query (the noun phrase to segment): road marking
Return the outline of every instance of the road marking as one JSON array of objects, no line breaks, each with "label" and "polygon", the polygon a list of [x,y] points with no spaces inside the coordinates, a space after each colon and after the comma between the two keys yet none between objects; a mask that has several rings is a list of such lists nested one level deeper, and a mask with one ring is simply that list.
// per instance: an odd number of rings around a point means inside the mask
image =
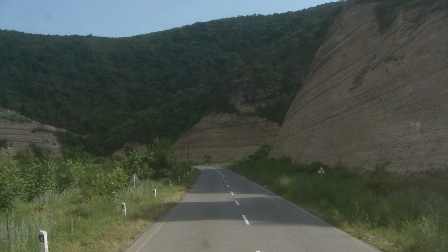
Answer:
[{"label": "road marking", "polygon": [[231,195],[235,195],[234,194],[231,190]]},{"label": "road marking", "polygon": [[214,168],[211,168],[214,170],[219,173],[222,177],[223,179],[224,177],[224,176],[221,172]]},{"label": "road marking", "polygon": [[231,186],[227,185],[228,188]]},{"label": "road marking", "polygon": [[238,205],[239,207],[239,205],[238,201],[235,201],[236,205]]},{"label": "road marking", "polygon": [[160,224],[149,236],[141,245],[136,251],[137,252],[139,252],[147,243],[153,236],[165,223],[170,217],[174,214],[181,204],[178,204],[174,209]]},{"label": "road marking", "polygon": [[250,225],[248,220],[245,215],[242,215],[242,216],[244,220],[247,225]]}]

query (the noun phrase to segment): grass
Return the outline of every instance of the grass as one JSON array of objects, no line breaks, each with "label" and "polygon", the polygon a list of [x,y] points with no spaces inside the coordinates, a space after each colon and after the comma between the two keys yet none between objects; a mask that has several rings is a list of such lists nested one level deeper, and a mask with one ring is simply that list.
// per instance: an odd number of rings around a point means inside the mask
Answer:
[{"label": "grass", "polygon": [[324,219],[333,225],[361,239],[383,251],[448,251],[448,183],[446,183],[446,174],[441,173],[430,176],[426,175],[410,176],[403,178],[382,169],[361,173],[340,167],[327,167],[326,174],[321,177],[317,174],[317,170],[322,164],[318,162],[308,165],[293,164],[288,160],[277,161],[264,159],[256,161],[248,160],[229,166],[229,168],[262,185],[288,200],[297,204]]},{"label": "grass", "polygon": [[[10,216],[10,231],[12,248],[8,248],[8,241],[6,233],[6,218],[2,217],[0,221],[0,251],[38,251],[38,230],[45,230],[48,234],[49,251],[124,251],[132,242],[136,238],[159,217],[173,206],[180,202],[185,192],[194,182],[201,172],[195,170],[190,175],[180,181],[173,180],[171,187],[168,180],[152,181],[144,181],[136,188],[131,187],[112,198],[95,198],[90,202],[85,201],[79,190],[73,189],[60,193],[48,192],[31,202],[22,202]],[[126,202],[127,212],[126,217],[122,217],[121,206],[122,202]],[[157,197],[154,197],[153,189],[157,189]]]}]

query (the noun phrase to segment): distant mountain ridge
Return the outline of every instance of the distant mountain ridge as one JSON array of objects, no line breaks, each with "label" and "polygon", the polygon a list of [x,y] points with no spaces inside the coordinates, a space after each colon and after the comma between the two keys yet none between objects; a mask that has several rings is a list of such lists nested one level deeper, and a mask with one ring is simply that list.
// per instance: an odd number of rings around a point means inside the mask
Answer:
[{"label": "distant mountain ridge", "polygon": [[91,36],[58,36],[36,35],[0,30],[0,105],[18,112],[34,120],[53,125],[86,136],[82,141],[86,149],[97,154],[109,154],[126,142],[136,141],[148,144],[154,136],[167,137],[174,140],[209,112],[235,112],[234,105],[229,103],[229,93],[243,98],[241,103],[260,103],[259,107],[250,113],[281,123],[292,99],[306,76],[315,53],[325,37],[328,28],[343,7],[343,3],[330,3],[306,10],[266,16],[255,15],[204,22],[165,31],[126,38],[102,38]]}]

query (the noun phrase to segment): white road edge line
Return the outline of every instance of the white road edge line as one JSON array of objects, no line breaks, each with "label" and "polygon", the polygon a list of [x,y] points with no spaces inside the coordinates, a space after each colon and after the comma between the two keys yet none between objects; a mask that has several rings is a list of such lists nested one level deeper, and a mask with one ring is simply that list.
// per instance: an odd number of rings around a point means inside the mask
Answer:
[{"label": "white road edge line", "polygon": [[238,205],[239,207],[239,205],[238,201],[235,201],[236,205]]},{"label": "white road edge line", "polygon": [[223,174],[221,172],[214,168],[211,168],[214,170],[219,173],[222,177],[223,178],[225,178]]},{"label": "white road edge line", "polygon": [[179,203],[173,211],[162,221],[161,222],[160,224],[150,235],[141,245],[136,251],[137,252],[139,252],[146,244],[159,229],[160,228],[161,228],[166,221],[174,214],[181,204]]},{"label": "white road edge line", "polygon": [[247,225],[250,225],[248,220],[245,215],[242,215],[242,216],[244,220]]}]

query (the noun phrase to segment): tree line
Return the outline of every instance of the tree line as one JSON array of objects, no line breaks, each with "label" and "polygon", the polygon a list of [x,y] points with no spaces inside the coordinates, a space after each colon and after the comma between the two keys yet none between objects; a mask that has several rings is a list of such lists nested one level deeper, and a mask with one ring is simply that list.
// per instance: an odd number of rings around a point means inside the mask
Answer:
[{"label": "tree line", "polygon": [[310,65],[316,52],[324,40],[328,30],[336,16],[351,5],[377,2],[376,11],[380,27],[385,30],[395,18],[400,9],[422,6],[429,10],[447,8],[448,0],[347,0],[298,11],[269,15],[253,15],[202,22],[165,31],[124,38],[109,38],[89,36],[57,36],[26,34],[21,32],[0,30],[0,105],[19,112],[35,120],[69,130],[77,135],[59,134],[67,146],[79,146],[96,155],[108,155],[128,141],[148,143],[156,136],[174,139],[209,112],[234,112],[235,108],[228,101],[228,93],[243,92],[248,103],[263,100],[265,105],[258,107],[257,114],[270,120],[282,123],[290,104],[308,73]]},{"label": "tree line", "polygon": [[269,93],[269,97],[253,97],[249,100],[269,98],[268,106],[259,108],[259,114],[281,123],[292,98],[300,87],[301,80],[306,76],[310,64],[326,33],[327,29],[341,9],[341,3],[332,3],[304,10],[266,16],[254,15],[203,22],[169,30],[125,38],[108,38],[89,36],[57,36],[26,34],[20,32],[0,30],[0,105],[18,111],[35,120],[67,129],[72,132],[86,136],[76,140],[89,151],[101,155],[109,154],[128,140],[148,143],[156,136],[173,139],[196,122],[206,113],[212,111],[235,111],[227,101],[229,92],[240,90],[249,94],[257,90]]}]

